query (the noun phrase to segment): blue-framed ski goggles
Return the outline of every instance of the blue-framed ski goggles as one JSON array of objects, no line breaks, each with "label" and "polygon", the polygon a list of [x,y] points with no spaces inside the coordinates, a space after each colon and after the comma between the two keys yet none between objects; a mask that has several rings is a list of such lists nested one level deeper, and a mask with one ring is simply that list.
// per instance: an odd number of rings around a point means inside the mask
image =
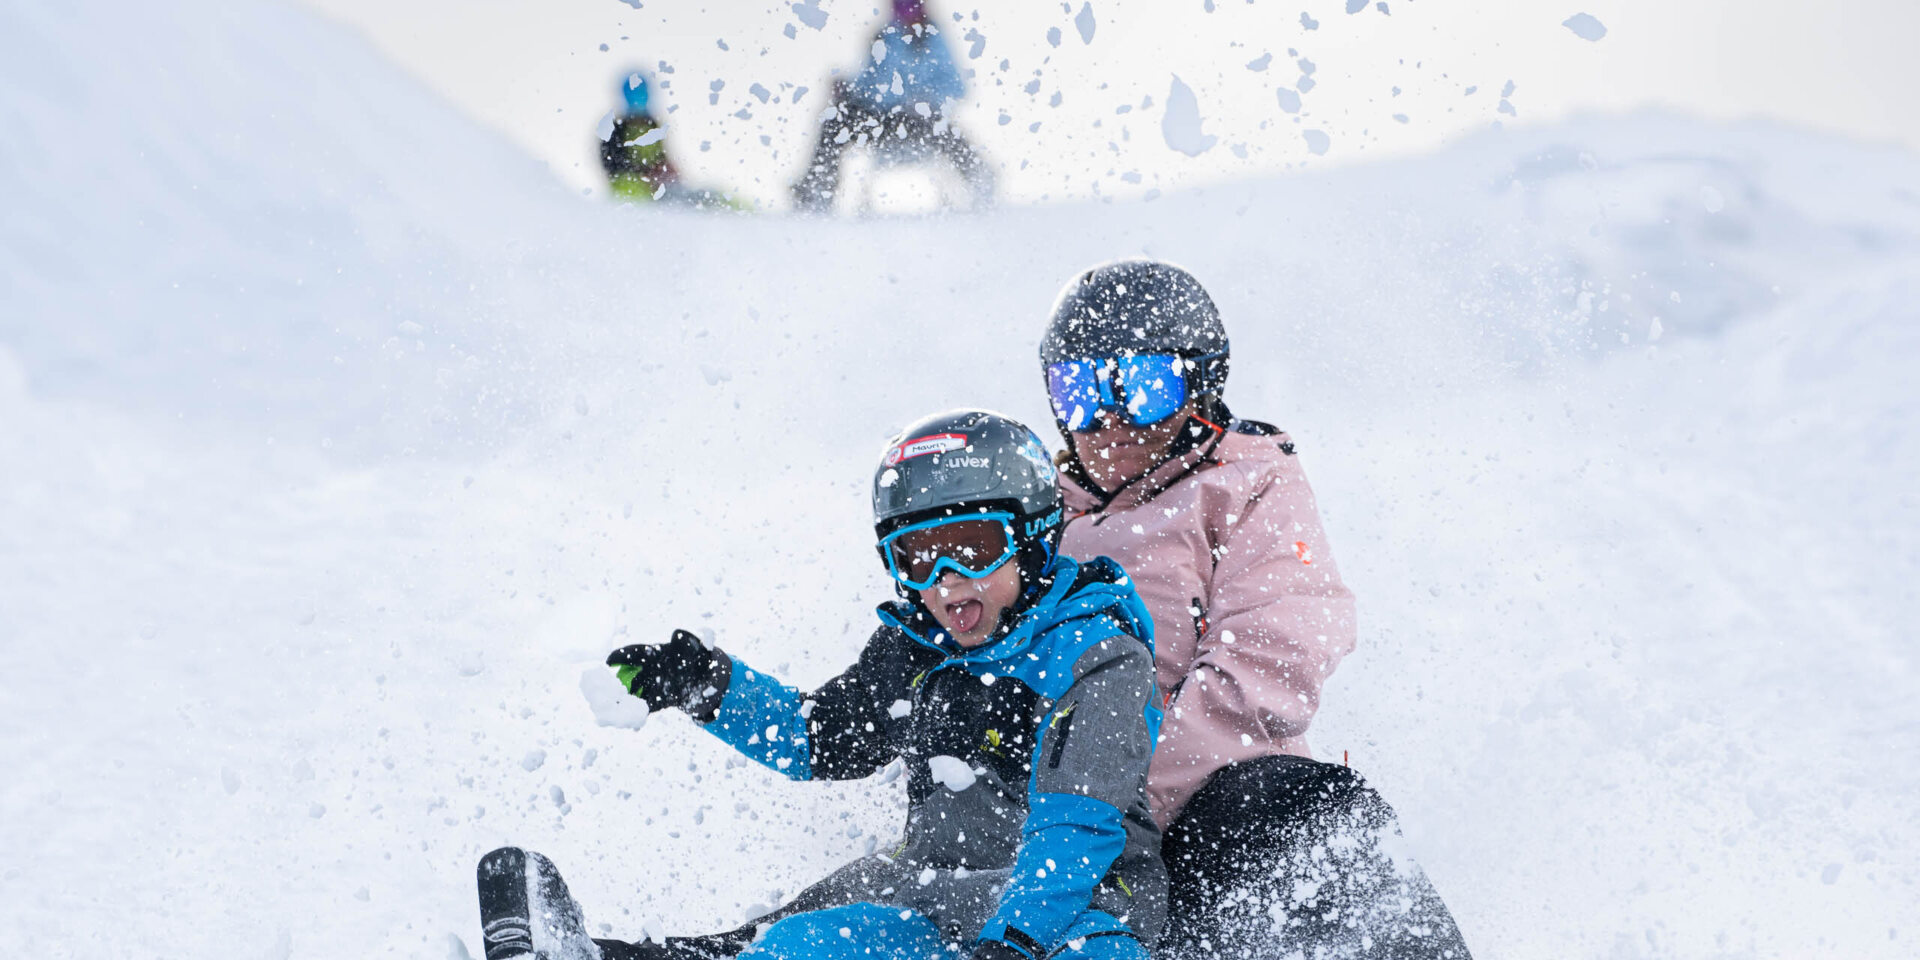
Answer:
[{"label": "blue-framed ski goggles", "polygon": [[1066,361],[1049,364],[1046,368],[1049,396],[1055,415],[1072,432],[1082,432],[1095,426],[1097,412],[1109,409],[1134,426],[1150,426],[1163,422],[1184,407],[1189,398],[1189,372],[1198,373],[1201,364],[1223,354],[1215,354],[1189,359],[1170,352]]},{"label": "blue-framed ski goggles", "polygon": [[889,572],[898,582],[913,590],[929,590],[947,570],[968,578],[979,578],[989,575],[1016,555],[1018,549],[1014,534],[1015,517],[1011,512],[995,511],[938,518],[908,525],[883,537],[878,545]]}]

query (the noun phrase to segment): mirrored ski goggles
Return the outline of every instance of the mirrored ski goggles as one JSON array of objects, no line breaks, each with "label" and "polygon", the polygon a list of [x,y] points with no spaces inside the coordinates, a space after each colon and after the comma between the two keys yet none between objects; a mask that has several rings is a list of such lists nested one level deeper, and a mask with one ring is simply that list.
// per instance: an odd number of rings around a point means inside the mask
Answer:
[{"label": "mirrored ski goggles", "polygon": [[1163,422],[1182,408],[1189,399],[1187,373],[1218,354],[1188,360],[1176,354],[1139,354],[1127,356],[1056,362],[1046,367],[1050,400],[1057,418],[1072,432],[1086,431],[1094,426],[1097,412],[1110,409],[1135,426],[1150,426]]},{"label": "mirrored ski goggles", "polygon": [[967,578],[984,577],[1000,567],[1017,553],[1017,545],[1014,539],[1014,515],[1007,512],[989,512],[930,520],[910,525],[887,535],[879,544],[889,572],[898,581],[913,590],[929,590],[949,569]]}]

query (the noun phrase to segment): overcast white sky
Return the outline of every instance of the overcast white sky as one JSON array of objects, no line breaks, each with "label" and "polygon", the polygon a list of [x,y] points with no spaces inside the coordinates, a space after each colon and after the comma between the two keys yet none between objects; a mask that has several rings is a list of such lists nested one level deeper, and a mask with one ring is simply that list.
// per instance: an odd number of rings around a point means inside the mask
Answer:
[{"label": "overcast white sky", "polygon": [[[1385,0],[1348,15],[1347,0],[930,0],[962,66],[976,71],[960,123],[1002,169],[1002,195],[1017,201],[1117,195],[1421,151],[1494,123],[1540,123],[1577,113],[1662,104],[1712,118],[1763,116],[1920,150],[1919,66],[1920,0]],[[352,26],[475,117],[521,143],[571,186],[597,194],[603,184],[593,152],[595,126],[616,101],[616,80],[627,67],[670,65],[657,99],[672,105],[669,146],[688,177],[778,208],[811,145],[829,71],[857,67],[886,0],[816,0],[828,17],[820,30],[806,26],[784,0],[607,0],[306,0]],[[1175,75],[1195,91],[1210,149],[1194,157],[1170,148],[1160,122]],[[1314,68],[1298,115],[1283,111],[1281,90],[1299,87],[1304,59]],[[1583,12],[1607,28],[1599,41],[1583,40],[1562,23]],[[1090,7],[1095,30],[1085,43],[1075,18]],[[1308,129],[1327,134],[1325,155],[1309,152]],[[772,94],[765,104],[750,90],[757,82]]]}]

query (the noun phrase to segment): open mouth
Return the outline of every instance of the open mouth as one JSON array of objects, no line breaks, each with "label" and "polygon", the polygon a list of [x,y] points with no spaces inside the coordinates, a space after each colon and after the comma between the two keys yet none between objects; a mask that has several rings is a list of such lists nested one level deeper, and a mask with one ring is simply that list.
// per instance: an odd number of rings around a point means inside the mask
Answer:
[{"label": "open mouth", "polygon": [[980,624],[984,616],[984,606],[979,600],[970,598],[953,601],[943,605],[947,616],[949,629],[956,634],[972,634]]}]

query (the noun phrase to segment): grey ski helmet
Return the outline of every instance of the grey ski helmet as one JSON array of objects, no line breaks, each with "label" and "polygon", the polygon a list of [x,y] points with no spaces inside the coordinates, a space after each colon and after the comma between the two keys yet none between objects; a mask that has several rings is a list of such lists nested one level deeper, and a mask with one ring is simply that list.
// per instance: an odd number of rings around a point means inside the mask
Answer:
[{"label": "grey ski helmet", "polygon": [[1220,395],[1226,383],[1230,354],[1227,334],[1216,306],[1200,282],[1183,268],[1151,259],[1124,259],[1092,267],[1067,284],[1059,295],[1038,352],[1042,367],[1060,362],[1141,354],[1174,354],[1195,362],[1197,368],[1188,383],[1189,398]]},{"label": "grey ski helmet", "polygon": [[1051,563],[1062,530],[1063,502],[1057,484],[1057,473],[1047,449],[1033,430],[1010,418],[986,410],[964,409],[928,416],[906,427],[887,444],[873,477],[873,510],[877,540],[913,523],[966,513],[1004,510],[1015,517],[1014,530],[1023,572],[1033,584]]}]

